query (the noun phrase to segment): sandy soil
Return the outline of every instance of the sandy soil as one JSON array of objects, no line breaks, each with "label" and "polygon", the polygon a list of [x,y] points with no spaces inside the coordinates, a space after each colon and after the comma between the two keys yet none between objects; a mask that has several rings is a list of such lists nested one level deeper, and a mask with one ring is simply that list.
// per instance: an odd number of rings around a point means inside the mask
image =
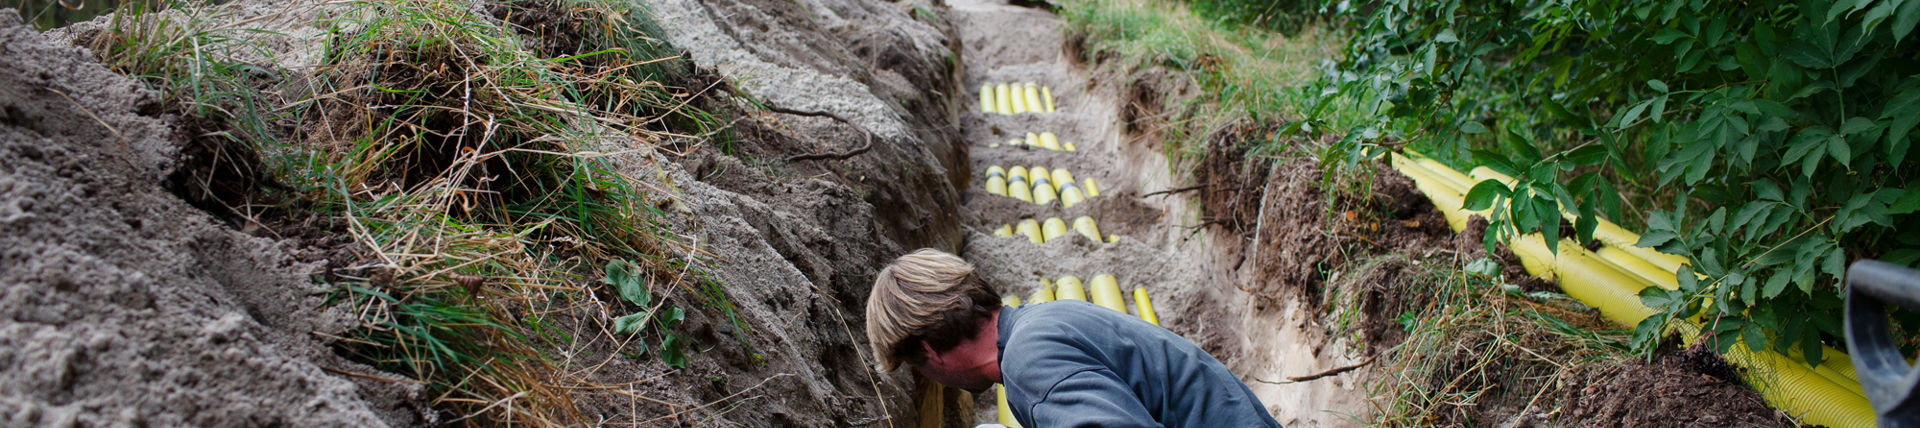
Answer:
[{"label": "sandy soil", "polygon": [[[953,2],[965,49],[965,87],[975,91],[983,83],[1032,81],[1052,88],[1058,110],[1051,114],[980,114],[976,101],[963,103],[962,125],[972,149],[974,177],[965,194],[968,234],[964,255],[1004,292],[1025,296],[1038,285],[1037,279],[1071,275],[1086,278],[1099,273],[1115,273],[1125,290],[1140,285],[1152,294],[1163,325],[1207,348],[1244,379],[1279,421],[1289,426],[1345,426],[1349,413],[1364,408],[1363,370],[1311,382],[1276,384],[1259,382],[1314,373],[1355,362],[1360,358],[1344,341],[1331,339],[1315,321],[1320,315],[1291,300],[1274,303],[1242,291],[1250,278],[1241,267],[1238,236],[1190,226],[1200,223],[1195,205],[1183,195],[1141,197],[1145,194],[1184,186],[1164,157],[1156,134],[1145,126],[1160,106],[1129,105],[1136,77],[1112,71],[1090,72],[1074,61],[1055,17],[1041,10],[1010,6],[996,1],[970,0]],[[1078,179],[1094,178],[1103,193],[1086,204],[1064,209],[1057,204],[1044,207],[984,192],[984,172],[990,165],[1065,167]],[[1090,214],[1101,226],[1103,232],[1122,236],[1117,243],[1098,243],[1076,237],[1035,245],[1022,238],[993,238],[992,229],[1022,218],[1073,217]],[[1063,141],[1075,141],[1077,152],[1056,152],[993,144],[1030,132],[1053,131]]]},{"label": "sandy soil", "polygon": [[374,426],[418,424],[431,417],[415,407],[420,397],[402,381],[334,356],[315,335],[340,333],[351,316],[322,308],[311,264],[297,263],[280,244],[235,232],[162,188],[184,140],[166,118],[154,116],[160,109],[156,95],[94,63],[83,51],[48,41],[25,26],[12,10],[0,11],[0,166],[0,303],[0,426],[116,425],[199,426]]}]

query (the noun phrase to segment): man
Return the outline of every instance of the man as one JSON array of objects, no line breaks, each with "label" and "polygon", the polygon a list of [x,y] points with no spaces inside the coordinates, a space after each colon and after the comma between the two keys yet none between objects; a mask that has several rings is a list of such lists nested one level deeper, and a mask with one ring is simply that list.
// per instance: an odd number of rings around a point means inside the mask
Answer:
[{"label": "man", "polygon": [[978,276],[971,265],[956,256],[927,248],[901,257],[878,274],[867,307],[869,338],[883,369],[889,372],[904,362],[924,376],[950,386],[980,393],[996,382],[1006,385],[1008,402],[1017,420],[1026,427],[1280,427],[1250,390],[1213,357],[1178,335],[1120,312],[1080,301],[1060,301],[1002,309],[998,293]]}]

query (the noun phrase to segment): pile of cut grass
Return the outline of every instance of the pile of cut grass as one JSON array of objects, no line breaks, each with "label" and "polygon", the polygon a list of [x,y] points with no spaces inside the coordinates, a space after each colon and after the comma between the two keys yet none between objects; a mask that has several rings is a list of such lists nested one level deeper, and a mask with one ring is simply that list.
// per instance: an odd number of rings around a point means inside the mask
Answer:
[{"label": "pile of cut grass", "polygon": [[[163,10],[134,6],[123,7],[93,44],[103,61],[163,92],[170,110],[225,125],[219,136],[246,152],[271,154],[262,161],[276,185],[248,189],[256,197],[212,211],[251,223],[264,210],[298,210],[339,219],[362,261],[322,277],[334,287],[330,301],[358,315],[362,325],[337,340],[342,351],[389,371],[409,376],[426,385],[434,404],[462,423],[560,425],[586,424],[570,394],[617,389],[591,382],[582,366],[597,366],[605,361],[575,361],[572,354],[588,343],[612,343],[615,358],[644,358],[658,364],[682,364],[672,322],[656,322],[661,328],[618,334],[613,322],[622,315],[667,313],[669,299],[705,306],[740,325],[722,288],[699,268],[693,250],[663,226],[661,211],[642,202],[651,184],[618,173],[608,158],[608,141],[647,145],[706,138],[722,127],[712,116],[688,105],[697,92],[676,86],[675,61],[642,10],[615,2],[566,1],[538,4],[575,20],[586,34],[567,52],[543,52],[534,36],[459,0],[371,0],[343,4],[336,17],[321,23],[331,28],[320,67],[307,80],[242,59],[272,57],[251,42],[255,31],[217,7],[169,3]],[[633,292],[595,281],[614,262],[635,267],[637,283],[661,299],[650,307],[636,307],[620,297]]]}]

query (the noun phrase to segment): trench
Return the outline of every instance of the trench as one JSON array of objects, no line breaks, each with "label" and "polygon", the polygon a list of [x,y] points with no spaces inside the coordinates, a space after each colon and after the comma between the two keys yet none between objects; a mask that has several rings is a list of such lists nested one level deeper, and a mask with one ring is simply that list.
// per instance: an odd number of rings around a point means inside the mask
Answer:
[{"label": "trench", "polygon": [[[1183,185],[1158,140],[1128,131],[1121,120],[1129,83],[1108,71],[1075,61],[1057,17],[1047,11],[982,0],[957,0],[950,3],[962,41],[963,87],[959,120],[969,147],[971,178],[963,197],[964,244],[960,253],[1003,295],[1032,300],[1036,292],[1067,277],[1082,281],[1112,276],[1129,312],[1137,314],[1134,289],[1149,295],[1160,324],[1200,345],[1242,378],[1279,422],[1289,427],[1347,426],[1364,417],[1366,369],[1306,382],[1284,382],[1286,378],[1354,364],[1363,358],[1357,345],[1320,327],[1310,303],[1254,297],[1243,291],[1251,273],[1238,249],[1247,246],[1240,236],[1200,226],[1198,204],[1179,194],[1153,194]],[[993,392],[976,400],[974,423],[996,422]],[[1038,99],[1040,112],[1029,112],[1023,102],[1001,103],[1007,100]],[[1024,98],[1022,91],[1030,82],[1039,96]],[[1098,233],[1085,233],[1083,216],[1098,228]],[[1041,231],[1041,240],[1025,236],[1028,228]],[[1084,199],[1067,206],[1073,194]]]}]

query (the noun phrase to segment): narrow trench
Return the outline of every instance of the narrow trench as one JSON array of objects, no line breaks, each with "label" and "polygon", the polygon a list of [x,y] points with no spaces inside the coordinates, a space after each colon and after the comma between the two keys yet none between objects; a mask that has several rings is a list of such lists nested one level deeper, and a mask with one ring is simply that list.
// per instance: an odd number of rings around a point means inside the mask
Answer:
[{"label": "narrow trench", "polygon": [[[1366,369],[1308,382],[1288,383],[1284,379],[1356,363],[1363,358],[1344,338],[1331,336],[1313,320],[1319,315],[1300,302],[1263,303],[1242,290],[1247,280],[1237,236],[1189,226],[1198,223],[1197,206],[1180,195],[1146,195],[1180,186],[1157,140],[1127,133],[1120,116],[1128,83],[1107,71],[1090,71],[1070,59],[1058,17],[1043,10],[1010,6],[993,0],[957,0],[950,3],[963,40],[966,90],[960,119],[971,154],[972,181],[964,192],[965,243],[961,253],[1003,294],[1028,299],[1044,280],[1073,276],[1084,281],[1105,273],[1116,276],[1130,313],[1136,311],[1131,295],[1134,288],[1145,288],[1162,325],[1203,347],[1241,377],[1281,423],[1287,426],[1348,426],[1364,414]],[[1099,193],[1070,208],[1057,201],[1042,205],[987,192],[988,171],[995,166],[1004,171],[1015,167],[1066,170],[1085,193],[1090,179]],[[982,86],[1031,83],[1051,93],[1054,112],[1014,114],[984,113],[976,95]],[[1069,229],[1064,235],[1037,245],[1021,234],[996,236],[996,229],[1055,218],[1070,226],[1080,216],[1091,217],[1110,242],[1095,241]],[[1052,133],[1063,147],[1071,142],[1075,151],[1055,150],[1010,144],[1010,140],[1024,140],[1027,133]],[[994,398],[991,392],[980,399],[974,423],[994,422]]]}]

